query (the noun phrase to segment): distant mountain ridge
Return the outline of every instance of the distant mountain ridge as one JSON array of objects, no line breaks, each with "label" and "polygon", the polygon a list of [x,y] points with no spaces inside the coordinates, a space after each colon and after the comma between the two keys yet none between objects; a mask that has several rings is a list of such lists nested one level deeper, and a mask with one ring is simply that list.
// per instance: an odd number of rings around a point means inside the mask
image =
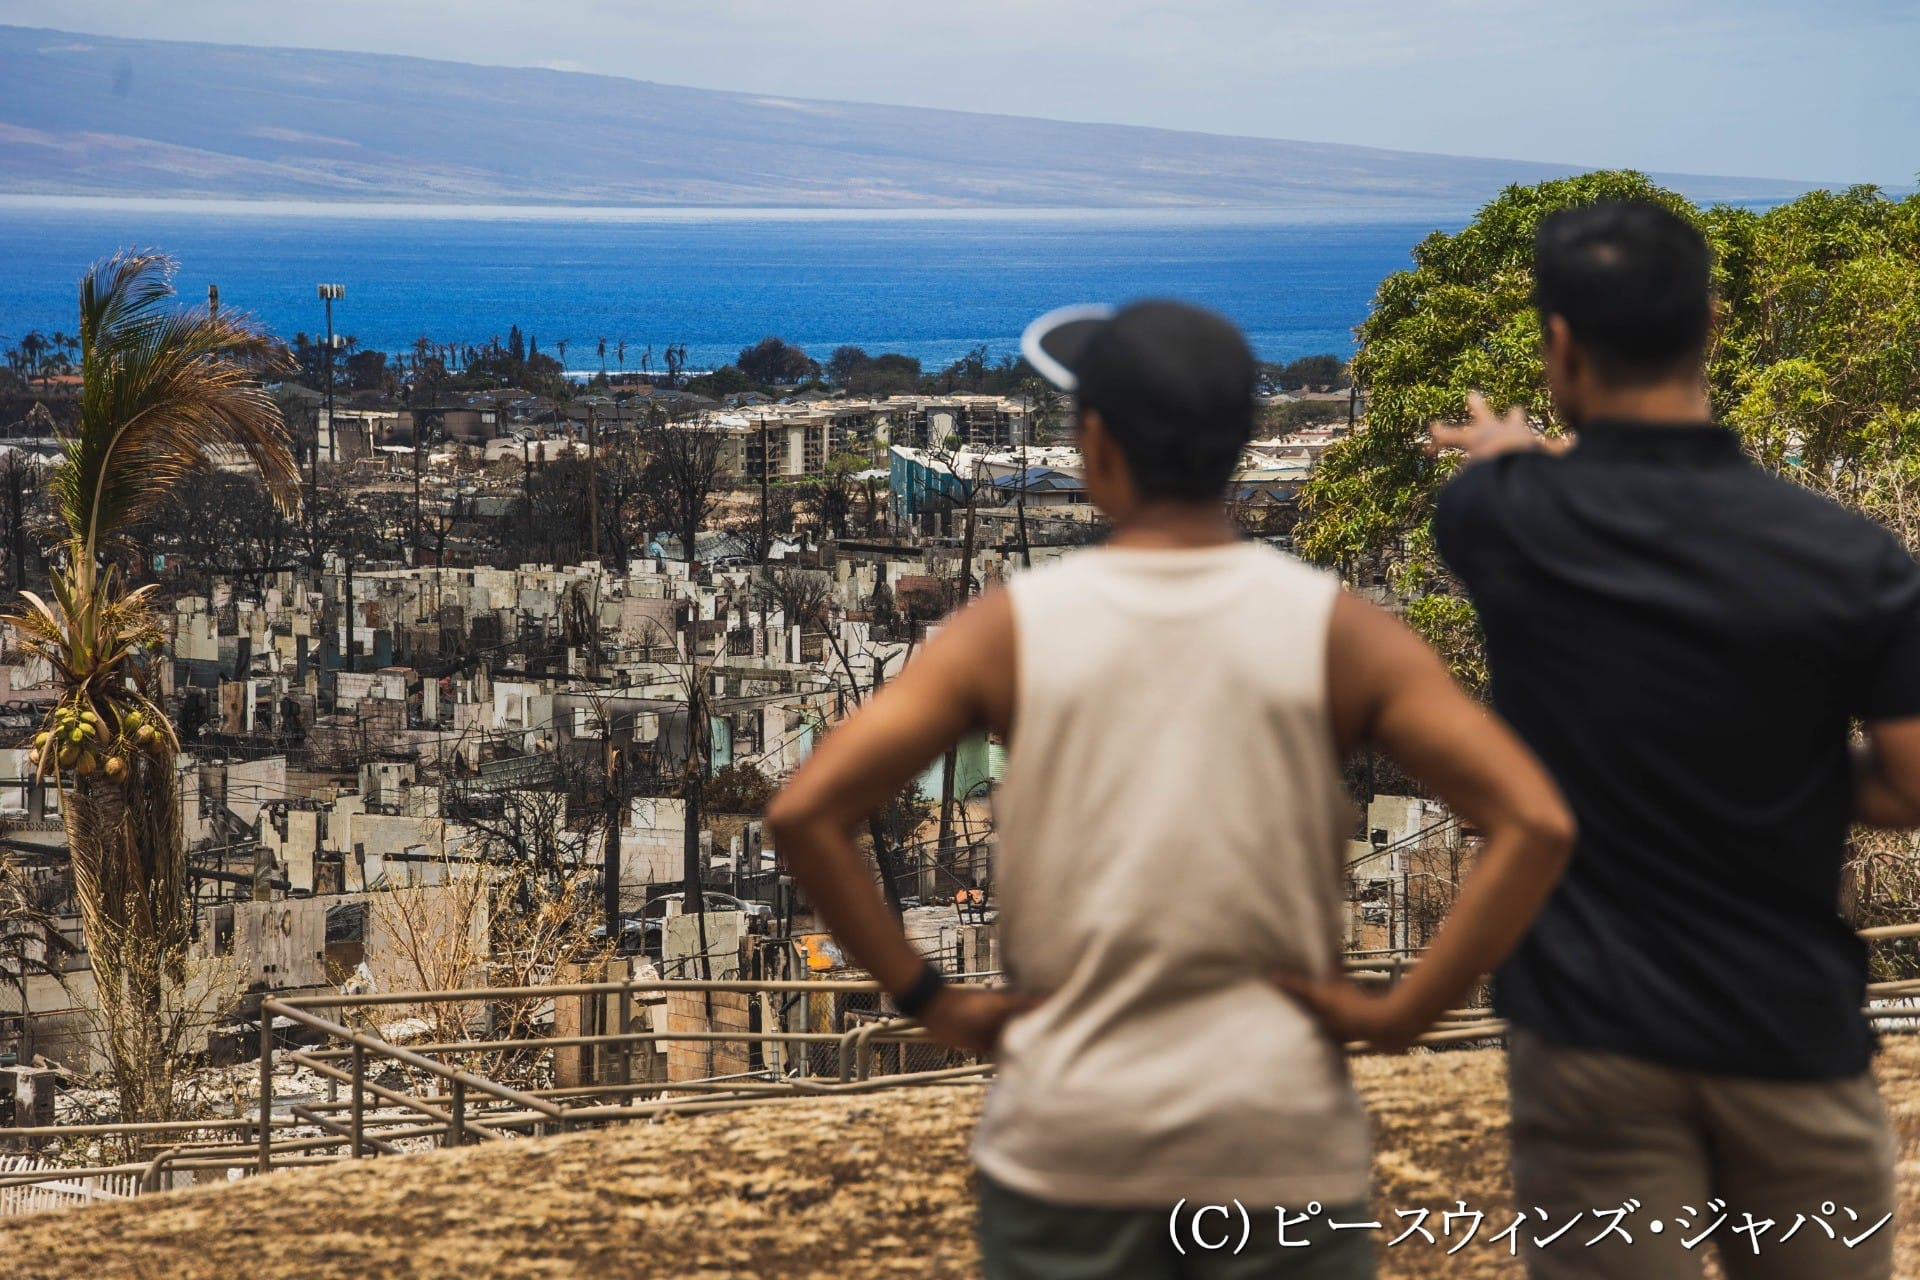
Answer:
[{"label": "distant mountain ridge", "polygon": [[[671,86],[610,76],[465,64],[397,56],[111,38],[0,25],[0,194],[590,205],[936,208],[1472,206],[1509,184],[1580,172],[1579,167],[950,111],[781,98]],[[1698,200],[1789,198],[1809,185],[1772,180],[1654,175]]]}]

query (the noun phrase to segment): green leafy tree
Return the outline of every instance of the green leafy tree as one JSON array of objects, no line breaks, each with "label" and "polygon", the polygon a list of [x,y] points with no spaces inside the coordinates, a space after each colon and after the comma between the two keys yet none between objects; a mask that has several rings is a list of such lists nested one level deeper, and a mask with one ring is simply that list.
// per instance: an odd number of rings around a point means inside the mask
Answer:
[{"label": "green leafy tree", "polygon": [[772,779],[752,763],[736,762],[716,771],[703,784],[703,807],[710,813],[735,814],[761,814],[777,789]]},{"label": "green leafy tree", "polygon": [[1723,315],[1710,373],[1717,414],[1741,433],[1755,455],[1770,466],[1815,477],[1842,478],[1842,499],[1888,468],[1910,472],[1920,457],[1920,281],[1920,196],[1891,201],[1869,186],[1838,193],[1814,192],[1765,213],[1719,208],[1708,214],[1721,262]]},{"label": "green leafy tree", "polygon": [[754,390],[768,384],[755,381],[735,365],[729,364],[720,367],[707,374],[688,379],[686,390],[694,394],[707,396],[717,399]]},{"label": "green leafy tree", "polygon": [[1053,444],[1062,434],[1067,424],[1069,402],[1050,383],[1036,374],[1023,379],[1019,387],[1019,395],[1027,410],[1027,437],[1033,444]]},{"label": "green leafy tree", "polygon": [[870,356],[860,347],[842,346],[833,352],[823,370],[827,382],[857,396],[880,396],[912,393],[920,388],[924,374],[918,358],[895,353]]},{"label": "green leafy tree", "polygon": [[1433,233],[1416,248],[1413,267],[1382,282],[1351,368],[1369,400],[1364,427],[1330,447],[1303,493],[1303,519],[1294,536],[1302,554],[1354,577],[1381,580],[1413,600],[1408,617],[1472,685],[1484,677],[1476,622],[1433,556],[1429,527],[1434,495],[1458,463],[1423,454],[1426,423],[1461,416],[1468,391],[1482,390],[1496,409],[1519,405],[1549,434],[1563,429],[1547,399],[1530,267],[1535,230],[1548,212],[1604,198],[1644,198],[1664,203],[1699,224],[1715,252],[1720,319],[1709,355],[1708,378],[1716,415],[1741,435],[1758,461],[1874,516],[1907,508],[1920,480],[1920,196],[1893,201],[1870,187],[1812,194],[1763,212],[1723,206],[1702,210],[1633,172],[1602,172],[1505,191],[1458,234]]},{"label": "green leafy tree", "polygon": [[1367,560],[1383,557],[1422,568],[1429,554],[1425,531],[1434,493],[1453,465],[1430,462],[1422,452],[1429,421],[1463,416],[1468,392],[1480,389],[1498,409],[1521,404],[1536,418],[1551,422],[1539,344],[1539,325],[1531,304],[1533,239],[1540,221],[1554,210],[1608,198],[1653,198],[1691,215],[1691,205],[1636,174],[1603,172],[1526,187],[1509,187],[1458,234],[1432,233],[1414,249],[1414,267],[1385,278],[1359,334],[1361,344],[1351,370],[1369,396],[1366,427],[1330,446],[1302,495],[1303,520],[1295,532],[1296,544],[1306,557],[1354,573]]},{"label": "green leafy tree", "polygon": [[1262,377],[1272,387],[1281,391],[1297,391],[1305,389],[1340,390],[1348,385],[1346,362],[1335,354],[1323,353],[1298,358],[1285,364],[1262,363]]},{"label": "green leafy tree", "polygon": [[760,384],[796,384],[819,373],[819,366],[801,349],[776,336],[769,336],[740,352],[734,364],[752,382]]}]

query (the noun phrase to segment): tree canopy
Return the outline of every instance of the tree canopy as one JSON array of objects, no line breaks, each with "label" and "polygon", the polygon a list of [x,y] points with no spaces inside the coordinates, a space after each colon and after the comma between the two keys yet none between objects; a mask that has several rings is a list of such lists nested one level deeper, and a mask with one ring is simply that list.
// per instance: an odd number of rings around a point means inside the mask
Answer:
[{"label": "tree canopy", "polygon": [[1458,463],[1426,458],[1422,448],[1428,421],[1461,417],[1468,391],[1481,390],[1496,409],[1520,405],[1550,434],[1562,429],[1546,393],[1530,267],[1535,230],[1548,212],[1603,198],[1645,198],[1666,204],[1699,225],[1715,251],[1720,318],[1707,365],[1713,405],[1761,463],[1866,509],[1890,486],[1920,486],[1920,196],[1891,200],[1872,187],[1814,193],[1764,211],[1725,206],[1700,209],[1636,173],[1608,171],[1505,190],[1457,234],[1432,233],[1415,248],[1412,267],[1382,281],[1350,369],[1367,396],[1365,426],[1330,446],[1302,495],[1303,519],[1294,536],[1301,554],[1353,576],[1371,567],[1412,598],[1409,619],[1454,658],[1461,675],[1479,674],[1473,614],[1434,563],[1428,529],[1434,494]]},{"label": "tree canopy", "polygon": [[752,382],[766,384],[795,384],[816,376],[820,367],[800,348],[776,336],[763,337],[757,344],[741,351],[734,364]]},{"label": "tree canopy", "polygon": [[911,394],[919,389],[923,375],[919,359],[896,353],[886,353],[873,357],[859,347],[843,346],[833,351],[823,371],[831,383],[856,396]]},{"label": "tree canopy", "polygon": [[1349,385],[1346,362],[1332,352],[1301,357],[1286,363],[1262,362],[1261,376],[1264,383],[1275,390],[1286,392],[1308,389],[1319,390],[1343,390]]}]

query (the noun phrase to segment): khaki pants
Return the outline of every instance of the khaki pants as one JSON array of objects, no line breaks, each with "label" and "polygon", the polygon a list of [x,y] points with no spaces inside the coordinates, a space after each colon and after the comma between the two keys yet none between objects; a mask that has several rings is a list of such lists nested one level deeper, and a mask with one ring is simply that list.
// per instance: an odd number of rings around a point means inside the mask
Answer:
[{"label": "khaki pants", "polygon": [[[1616,1055],[1557,1047],[1516,1029],[1511,1039],[1512,1168],[1517,1211],[1531,1216],[1521,1236],[1533,1280],[1663,1280],[1700,1277],[1705,1252],[1716,1249],[1728,1280],[1884,1280],[1892,1274],[1893,1221],[1860,1238],[1893,1209],[1893,1169],[1898,1147],[1870,1074],[1833,1082],[1780,1082],[1686,1072]],[[1631,1209],[1617,1221],[1631,1245],[1615,1233],[1590,1246],[1624,1205]],[[1542,1248],[1534,1245],[1577,1216],[1572,1228]],[[1762,1231],[1739,1229],[1771,1221]]]}]

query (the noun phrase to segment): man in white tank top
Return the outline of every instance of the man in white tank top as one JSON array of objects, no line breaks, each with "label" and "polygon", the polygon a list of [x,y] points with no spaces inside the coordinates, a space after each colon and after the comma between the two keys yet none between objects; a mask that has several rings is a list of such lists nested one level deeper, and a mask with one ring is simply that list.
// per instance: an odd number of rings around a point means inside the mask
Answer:
[{"label": "man in white tank top", "polygon": [[[1079,308],[1038,320],[1024,343],[1035,368],[1073,393],[1088,492],[1113,524],[1111,540],[989,593],[949,621],[884,692],[827,738],[768,810],[778,849],[848,951],[940,1042],[999,1058],[998,1072],[976,1136],[983,1258],[989,1277],[1370,1276],[1375,1232],[1331,1230],[1333,1221],[1367,1222],[1368,1138],[1342,1050],[1287,993],[1336,970],[1343,942],[1342,853],[1350,816],[1339,764],[1363,743],[1384,748],[1486,836],[1477,868],[1421,964],[1386,996],[1355,998],[1339,1025],[1388,1050],[1403,1047],[1509,952],[1555,884],[1572,838],[1571,819],[1551,781],[1509,731],[1456,689],[1438,660],[1391,616],[1341,592],[1334,578],[1236,534],[1222,497],[1252,428],[1256,361],[1226,320],[1181,304],[1148,301],[1117,312]],[[915,952],[884,904],[851,830],[961,737],[984,728],[1004,736],[1012,752],[996,803],[995,885],[1008,989],[955,988]],[[1248,1206],[1249,1240],[1225,1232],[1207,1206]]]}]

